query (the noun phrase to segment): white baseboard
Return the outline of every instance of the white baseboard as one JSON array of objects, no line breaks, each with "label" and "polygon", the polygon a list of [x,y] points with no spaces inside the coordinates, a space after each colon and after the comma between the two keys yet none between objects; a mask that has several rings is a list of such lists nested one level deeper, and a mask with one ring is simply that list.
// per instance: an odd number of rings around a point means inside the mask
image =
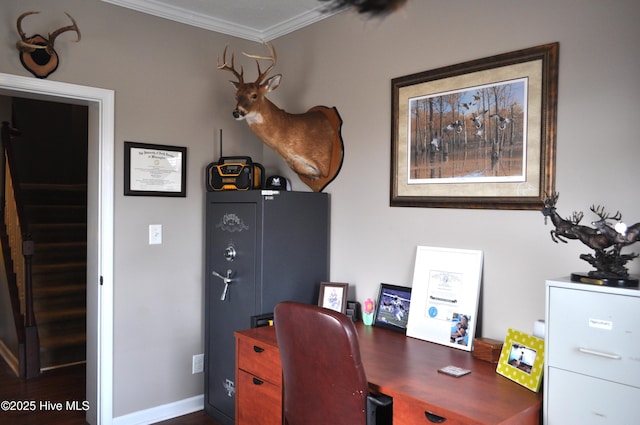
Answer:
[{"label": "white baseboard", "polygon": [[202,394],[190,398],[159,406],[139,411],[113,418],[113,425],[147,425],[181,416],[198,411],[203,410],[204,406],[204,395]]}]

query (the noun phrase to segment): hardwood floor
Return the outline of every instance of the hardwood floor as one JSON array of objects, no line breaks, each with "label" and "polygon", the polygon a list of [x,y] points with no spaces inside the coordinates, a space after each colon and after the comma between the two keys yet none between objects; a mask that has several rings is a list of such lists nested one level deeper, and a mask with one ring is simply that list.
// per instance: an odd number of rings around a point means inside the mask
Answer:
[{"label": "hardwood floor", "polygon": [[[0,403],[3,403],[0,410],[0,423],[15,425],[87,425],[85,418],[85,413],[82,409],[85,398],[85,368],[84,364],[47,371],[35,378],[26,381],[16,377],[4,360],[0,359]],[[158,423],[162,425],[222,425],[201,411]],[[16,407],[23,407],[27,410],[17,411]],[[6,401],[13,410],[7,410]]]}]

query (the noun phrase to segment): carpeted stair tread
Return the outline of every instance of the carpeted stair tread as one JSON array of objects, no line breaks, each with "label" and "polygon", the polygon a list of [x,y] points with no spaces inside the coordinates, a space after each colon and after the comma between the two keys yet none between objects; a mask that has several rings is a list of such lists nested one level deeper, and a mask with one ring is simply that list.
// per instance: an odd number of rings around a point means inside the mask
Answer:
[{"label": "carpeted stair tread", "polygon": [[74,319],[80,318],[84,318],[86,315],[86,307],[78,307],[76,308],[71,308],[63,310],[55,311],[48,311],[40,312],[36,313],[36,320],[39,326],[43,326],[48,323],[67,321]]},{"label": "carpeted stair tread", "polygon": [[41,347],[52,349],[61,347],[69,345],[84,345],[86,342],[86,333],[75,333],[73,334],[63,335],[59,335],[41,338],[40,343]]}]

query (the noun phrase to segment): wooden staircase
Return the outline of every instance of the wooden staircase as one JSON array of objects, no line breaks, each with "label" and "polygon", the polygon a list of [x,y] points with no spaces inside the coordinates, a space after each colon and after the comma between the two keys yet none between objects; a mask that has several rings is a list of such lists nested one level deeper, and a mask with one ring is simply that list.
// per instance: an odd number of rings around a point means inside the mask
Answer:
[{"label": "wooden staircase", "polygon": [[35,244],[35,252],[33,256],[33,290],[34,308],[40,342],[40,350],[41,370],[82,362],[86,360],[86,242],[87,238],[86,213],[87,198],[85,185],[41,184],[21,184],[20,188],[25,212],[32,238]]}]

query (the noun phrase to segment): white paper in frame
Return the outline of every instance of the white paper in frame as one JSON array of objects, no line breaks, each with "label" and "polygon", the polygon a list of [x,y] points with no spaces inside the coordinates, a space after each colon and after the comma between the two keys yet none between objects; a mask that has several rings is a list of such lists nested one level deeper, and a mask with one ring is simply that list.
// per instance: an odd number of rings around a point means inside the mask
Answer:
[{"label": "white paper in frame", "polygon": [[483,251],[418,246],[417,250],[412,288],[412,296],[406,335],[412,337],[448,346],[467,351],[471,351],[476,328],[483,261]]}]

